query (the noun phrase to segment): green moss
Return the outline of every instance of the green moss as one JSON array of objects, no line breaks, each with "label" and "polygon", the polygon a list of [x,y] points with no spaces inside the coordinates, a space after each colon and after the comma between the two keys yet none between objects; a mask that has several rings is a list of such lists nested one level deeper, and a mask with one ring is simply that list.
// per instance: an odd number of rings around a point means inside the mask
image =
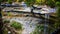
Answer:
[{"label": "green moss", "polygon": [[17,30],[22,30],[22,24],[14,21],[13,23],[12,21],[11,27],[13,27]]},{"label": "green moss", "polygon": [[10,16],[11,16],[11,12],[8,12],[7,15]]}]

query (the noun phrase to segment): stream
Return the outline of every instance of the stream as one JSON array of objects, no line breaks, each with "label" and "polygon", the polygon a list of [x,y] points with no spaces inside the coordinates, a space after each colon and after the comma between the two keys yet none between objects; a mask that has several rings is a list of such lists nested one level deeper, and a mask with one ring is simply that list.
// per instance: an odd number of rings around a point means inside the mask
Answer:
[{"label": "stream", "polygon": [[32,17],[14,17],[9,21],[13,21],[14,20],[22,24],[23,24],[24,31],[23,29],[22,34],[29,34],[33,31],[35,30],[36,25],[40,20],[40,19]]}]

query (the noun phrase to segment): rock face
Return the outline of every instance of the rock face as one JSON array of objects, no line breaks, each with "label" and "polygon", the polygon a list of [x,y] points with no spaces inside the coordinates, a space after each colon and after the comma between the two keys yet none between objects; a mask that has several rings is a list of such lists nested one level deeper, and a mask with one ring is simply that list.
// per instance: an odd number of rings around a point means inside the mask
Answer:
[{"label": "rock face", "polygon": [[24,31],[23,29],[22,34],[30,34],[33,30],[34,32],[34,30],[36,26],[36,25],[40,19],[35,18],[31,17],[21,17],[17,18],[13,18],[9,21],[13,21],[14,20],[22,24],[23,24]]}]

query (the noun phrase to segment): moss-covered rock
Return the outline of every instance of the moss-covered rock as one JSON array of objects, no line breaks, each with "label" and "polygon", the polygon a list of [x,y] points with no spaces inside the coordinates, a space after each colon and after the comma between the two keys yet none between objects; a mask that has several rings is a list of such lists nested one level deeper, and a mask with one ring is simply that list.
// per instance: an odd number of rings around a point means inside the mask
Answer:
[{"label": "moss-covered rock", "polygon": [[13,23],[12,21],[11,27],[13,27],[17,30],[22,30],[22,24],[14,21]]}]

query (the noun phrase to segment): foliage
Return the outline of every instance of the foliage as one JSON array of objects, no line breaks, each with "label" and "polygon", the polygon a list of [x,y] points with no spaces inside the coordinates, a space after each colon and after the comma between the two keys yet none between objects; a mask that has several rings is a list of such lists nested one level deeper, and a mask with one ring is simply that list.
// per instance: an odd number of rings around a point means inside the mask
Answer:
[{"label": "foliage", "polygon": [[59,8],[58,6],[57,15],[60,19],[60,7]]},{"label": "foliage", "polygon": [[45,0],[32,0],[34,1],[30,0],[25,0],[26,4],[29,6],[34,4],[41,5],[39,4],[44,4]]},{"label": "foliage", "polygon": [[60,1],[56,2],[56,6],[59,7],[60,6],[60,2],[58,2]]},{"label": "foliage", "polygon": [[56,14],[57,12],[57,18],[58,16],[57,21],[58,22],[55,22],[54,26],[55,24],[55,28],[56,28],[60,27],[60,7],[58,7]]},{"label": "foliage", "polygon": [[46,4],[51,7],[52,7],[52,8],[56,6],[56,7],[59,6],[60,6],[60,0],[50,0],[48,1],[46,0]]},{"label": "foliage", "polygon": [[10,4],[12,3],[12,0],[10,0],[6,1]]},{"label": "foliage", "polygon": [[53,1],[58,2],[59,1],[60,3],[60,0],[55,0]]},{"label": "foliage", "polygon": [[46,0],[46,4],[52,8],[56,7],[55,6],[55,2],[51,0],[47,1]]},{"label": "foliage", "polygon": [[12,22],[11,26],[15,28],[16,30],[20,30],[18,29],[22,30],[22,24],[14,21],[15,22]]},{"label": "foliage", "polygon": [[24,0],[19,0],[19,2],[22,2]]},{"label": "foliage", "polygon": [[36,0],[36,3],[40,5],[40,4],[44,4],[45,0]]},{"label": "foliage", "polygon": [[[57,19],[55,20],[57,20],[53,25],[54,28],[57,29],[60,27],[60,0],[54,0],[55,4],[54,2],[55,6],[56,7],[57,7],[56,15]],[[55,30],[50,30],[50,32],[53,32]],[[51,1],[51,3],[52,3],[52,2]]]},{"label": "foliage", "polygon": [[2,1],[4,0],[0,0],[0,4]]},{"label": "foliage", "polygon": [[30,5],[35,3],[35,0],[31,1],[33,0],[27,0],[25,1],[28,6],[30,6]]},{"label": "foliage", "polygon": [[11,16],[11,13],[9,12],[6,14],[9,16]]},{"label": "foliage", "polygon": [[57,8],[57,12],[56,10],[57,15],[58,19],[57,17],[57,22],[53,25],[55,25],[55,29],[56,28],[60,27],[60,0],[56,0],[56,4],[55,2]]}]

